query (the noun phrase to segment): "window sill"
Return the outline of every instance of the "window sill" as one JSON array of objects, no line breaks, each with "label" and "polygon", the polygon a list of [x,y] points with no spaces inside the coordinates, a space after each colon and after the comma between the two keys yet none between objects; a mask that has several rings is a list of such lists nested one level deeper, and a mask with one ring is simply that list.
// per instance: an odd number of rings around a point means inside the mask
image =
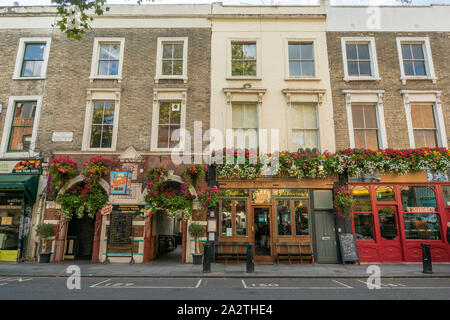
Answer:
[{"label": "window sill", "polygon": [[407,81],[414,80],[431,80],[434,85],[437,82],[438,78],[433,76],[403,76],[399,78],[401,79],[402,84],[406,84]]},{"label": "window sill", "polygon": [[32,158],[38,156],[39,154],[35,152],[31,151],[25,152],[20,151],[18,152],[10,152],[0,153],[0,157],[3,158],[14,159],[23,158],[27,159],[28,158]]},{"label": "window sill", "polygon": [[345,76],[343,80],[346,82],[353,81],[378,81],[382,79],[379,77],[374,77],[360,76],[362,77],[347,76],[346,78]]},{"label": "window sill", "polygon": [[90,152],[94,151],[97,152],[114,152],[117,150],[114,148],[84,148],[80,151]]},{"label": "window sill", "polygon": [[47,78],[45,77],[13,77],[12,80],[44,80]]},{"label": "window sill", "polygon": [[321,78],[313,77],[287,77],[283,80],[288,81],[319,81],[323,80]]},{"label": "window sill", "polygon": [[122,81],[122,77],[120,76],[90,76],[89,78],[91,83],[92,82],[95,80],[116,80],[120,83]]},{"label": "window sill", "polygon": [[248,76],[236,77],[230,76],[232,77],[227,77],[226,80],[242,80],[259,81],[263,79],[260,77],[254,77]]},{"label": "window sill", "polygon": [[184,83],[187,83],[188,79],[188,77],[186,76],[164,76],[160,75],[155,77],[154,78],[155,83],[159,83],[159,80],[183,80]]}]

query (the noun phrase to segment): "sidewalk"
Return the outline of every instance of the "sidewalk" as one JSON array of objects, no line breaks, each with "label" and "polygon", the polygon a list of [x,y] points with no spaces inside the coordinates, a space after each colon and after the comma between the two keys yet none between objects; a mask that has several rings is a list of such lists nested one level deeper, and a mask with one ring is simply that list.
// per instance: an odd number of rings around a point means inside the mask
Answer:
[{"label": "sidewalk", "polygon": [[[246,265],[233,263],[227,264],[211,264],[211,273],[202,273],[202,265],[169,263],[165,262],[153,262],[145,264],[92,264],[88,262],[74,262],[52,263],[44,264],[27,262],[19,263],[0,263],[0,277],[67,277],[66,268],[74,263],[80,267],[82,277],[102,277],[106,278],[115,277],[162,278],[239,278],[366,278],[369,274],[365,273],[369,264],[354,265],[330,264],[293,264],[255,265],[255,273],[246,273]],[[450,263],[433,263],[433,274],[422,274],[422,263],[399,263],[397,264],[378,264],[381,269],[381,276],[387,278],[396,278],[445,277],[450,278]]]}]

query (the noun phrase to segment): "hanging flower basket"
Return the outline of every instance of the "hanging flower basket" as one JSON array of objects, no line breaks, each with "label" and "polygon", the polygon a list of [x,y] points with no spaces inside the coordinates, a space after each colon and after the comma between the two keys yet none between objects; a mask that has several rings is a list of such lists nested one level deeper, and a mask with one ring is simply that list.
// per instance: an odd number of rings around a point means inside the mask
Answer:
[{"label": "hanging flower basket", "polygon": [[200,188],[197,191],[198,199],[203,208],[211,209],[215,209],[218,205],[220,199],[221,193],[220,189],[216,186],[210,187],[203,186],[205,187]]},{"label": "hanging flower basket", "polygon": [[110,160],[105,158],[97,157],[93,157],[87,161],[83,164],[83,168],[82,170],[83,176],[91,180],[98,180],[106,177],[110,166]]},{"label": "hanging flower basket", "polygon": [[54,192],[60,190],[73,178],[77,175],[78,168],[77,163],[72,160],[68,158],[60,157],[62,158],[56,158],[51,161],[49,167],[49,174],[47,182],[46,190],[49,195]]},{"label": "hanging flower basket", "polygon": [[353,212],[355,201],[352,197],[351,191],[345,186],[342,186],[334,189],[334,199],[333,204],[335,211],[335,217],[342,218],[346,218],[351,219],[353,216]]}]

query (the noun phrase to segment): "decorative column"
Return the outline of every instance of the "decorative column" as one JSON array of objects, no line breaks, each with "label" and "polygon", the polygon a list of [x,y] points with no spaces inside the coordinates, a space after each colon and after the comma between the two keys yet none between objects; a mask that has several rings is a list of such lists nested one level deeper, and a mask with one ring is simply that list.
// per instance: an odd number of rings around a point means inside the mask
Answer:
[{"label": "decorative column", "polygon": [[181,263],[185,263],[186,261],[186,248],[187,242],[186,244],[187,236],[187,222],[188,221],[184,220],[182,222],[182,256]]},{"label": "decorative column", "polygon": [[151,231],[152,225],[151,216],[145,218],[144,233],[144,248],[143,263],[149,262],[150,260],[151,240]]},{"label": "decorative column", "polygon": [[94,237],[93,242],[92,257],[91,261],[94,263],[97,263],[99,259],[100,242],[101,238],[102,218],[101,212],[97,212],[95,220]]}]

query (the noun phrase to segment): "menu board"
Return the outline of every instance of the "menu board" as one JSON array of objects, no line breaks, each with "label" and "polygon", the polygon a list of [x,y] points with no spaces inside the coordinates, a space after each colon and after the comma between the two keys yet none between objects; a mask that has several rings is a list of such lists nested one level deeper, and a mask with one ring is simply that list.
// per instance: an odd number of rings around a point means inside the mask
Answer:
[{"label": "menu board", "polygon": [[359,264],[359,257],[354,237],[352,233],[341,233],[339,235],[340,249],[341,247],[342,262],[345,264],[346,261],[357,261]]},{"label": "menu board", "polygon": [[108,239],[109,245],[115,247],[128,246],[132,244],[132,232],[133,214],[140,208],[137,206],[113,206],[113,210],[110,217],[109,234]]}]

